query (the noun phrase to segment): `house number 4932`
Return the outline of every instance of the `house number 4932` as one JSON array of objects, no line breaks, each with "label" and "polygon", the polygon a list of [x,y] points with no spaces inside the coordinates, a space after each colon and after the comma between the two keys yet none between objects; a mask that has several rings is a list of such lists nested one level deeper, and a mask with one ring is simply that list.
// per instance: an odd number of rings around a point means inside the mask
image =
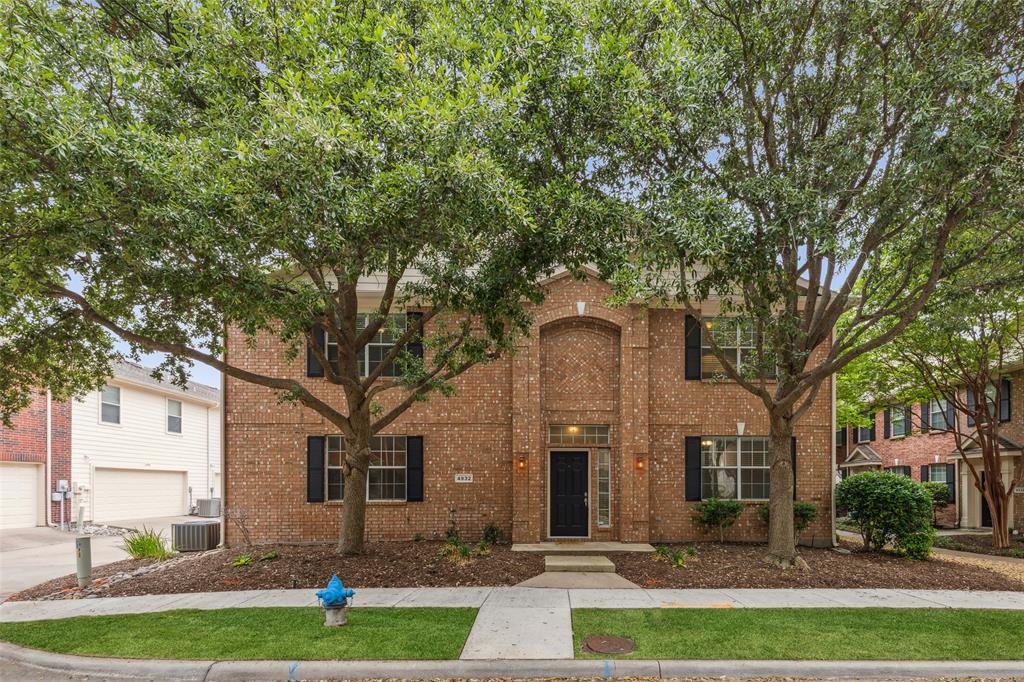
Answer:
[{"label": "house number 4932", "polygon": [[454,479],[456,483],[473,483],[473,474],[469,473],[458,473],[454,475]]}]

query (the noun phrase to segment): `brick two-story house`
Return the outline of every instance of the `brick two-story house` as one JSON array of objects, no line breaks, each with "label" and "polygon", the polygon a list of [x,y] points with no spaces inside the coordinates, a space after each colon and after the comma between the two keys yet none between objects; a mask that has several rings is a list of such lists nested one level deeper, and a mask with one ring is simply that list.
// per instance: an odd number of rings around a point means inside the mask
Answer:
[{"label": "brick two-story house", "polygon": [[[908,476],[918,481],[934,481],[948,483],[955,505],[939,514],[939,525],[959,525],[967,528],[988,527],[991,523],[987,506],[955,444],[955,437],[946,425],[956,423],[960,433],[970,434],[974,425],[943,399],[908,405],[893,405],[872,414],[873,426],[839,428],[836,435],[837,461],[840,475],[846,476],[872,469],[883,469]],[[1001,402],[993,411],[999,418],[1003,463],[1002,477],[1009,483],[1013,469],[1022,453],[1024,438],[1024,389],[1024,368],[1013,366],[1001,378]],[[1011,528],[1024,530],[1024,488],[1019,488],[1010,508]],[[968,437],[966,452],[981,472],[980,453],[972,449]],[[974,401],[965,395],[965,400]]]},{"label": "brick two-story house", "polygon": [[[562,273],[546,281],[547,299],[535,309],[532,329],[514,354],[471,369],[458,379],[456,395],[417,403],[373,441],[375,451],[368,482],[367,537],[375,541],[439,537],[453,521],[466,536],[478,535],[490,521],[515,542],[534,542],[557,538],[621,541],[672,541],[703,537],[692,518],[694,505],[704,496],[741,498],[749,507],[728,534],[732,539],[757,540],[767,536],[754,508],[768,496],[767,424],[761,404],[735,383],[713,379],[717,362],[703,346],[699,324],[678,310],[642,306],[608,307],[609,286],[592,275],[582,281]],[[279,402],[272,390],[226,378],[224,480],[226,511],[242,513],[254,539],[273,541],[328,541],[336,538],[340,524],[342,439],[319,414],[297,404]],[[834,463],[832,391],[829,385],[799,423],[794,441],[797,498],[819,505],[819,519],[803,533],[802,541],[828,545],[832,539],[831,514]],[[252,345],[241,334],[228,332],[226,355],[231,364],[300,380],[318,396],[343,406],[339,388],[314,375],[307,357],[290,360],[271,334],[260,335]],[[367,350],[364,367],[371,365],[388,339],[380,337]],[[368,286],[359,300],[370,311],[381,293]],[[748,337],[737,328],[733,346],[741,360]],[[226,532],[228,543],[239,539],[231,523]]]}]

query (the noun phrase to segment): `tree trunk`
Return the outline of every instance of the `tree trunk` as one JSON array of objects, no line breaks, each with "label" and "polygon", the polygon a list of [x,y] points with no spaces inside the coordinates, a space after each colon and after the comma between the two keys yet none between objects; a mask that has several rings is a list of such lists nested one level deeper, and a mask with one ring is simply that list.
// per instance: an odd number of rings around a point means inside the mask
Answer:
[{"label": "tree trunk", "polygon": [[770,477],[769,503],[770,507],[768,549],[766,560],[783,567],[794,566],[797,562],[796,543],[794,530],[792,446],[792,424],[788,419],[773,417],[771,421],[769,451]]},{"label": "tree trunk", "polygon": [[352,424],[356,429],[354,436],[346,441],[345,465],[343,469],[344,477],[344,489],[340,535],[337,552],[342,555],[355,555],[362,554],[364,550],[366,504],[367,492],[367,474],[371,452],[369,444],[369,424],[363,430]]}]

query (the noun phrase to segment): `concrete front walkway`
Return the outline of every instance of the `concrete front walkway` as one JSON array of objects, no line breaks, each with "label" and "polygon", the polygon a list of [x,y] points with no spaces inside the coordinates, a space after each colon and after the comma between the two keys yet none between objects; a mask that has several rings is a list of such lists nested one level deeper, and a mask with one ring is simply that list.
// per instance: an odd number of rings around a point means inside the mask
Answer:
[{"label": "concrete front walkway", "polygon": [[[521,587],[482,588],[357,588],[353,607],[470,607],[480,609],[461,656],[462,660],[565,660],[574,658],[571,616],[573,608],[865,608],[979,608],[1024,610],[1024,592],[982,592],[937,590],[845,589],[566,589]],[[35,602],[8,602],[0,605],[0,622],[58,619],[77,616],[142,613],[182,609],[253,608],[266,607],[313,607],[317,601],[311,589],[195,593]]]}]

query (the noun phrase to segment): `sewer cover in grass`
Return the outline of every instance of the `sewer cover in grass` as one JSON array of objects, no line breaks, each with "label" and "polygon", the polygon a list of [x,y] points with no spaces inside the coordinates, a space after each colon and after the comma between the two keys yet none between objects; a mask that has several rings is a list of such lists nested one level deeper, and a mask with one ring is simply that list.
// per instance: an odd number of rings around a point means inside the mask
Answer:
[{"label": "sewer cover in grass", "polygon": [[631,639],[615,636],[589,636],[583,642],[583,649],[589,653],[608,654],[621,654],[630,653],[635,650],[635,644]]}]

